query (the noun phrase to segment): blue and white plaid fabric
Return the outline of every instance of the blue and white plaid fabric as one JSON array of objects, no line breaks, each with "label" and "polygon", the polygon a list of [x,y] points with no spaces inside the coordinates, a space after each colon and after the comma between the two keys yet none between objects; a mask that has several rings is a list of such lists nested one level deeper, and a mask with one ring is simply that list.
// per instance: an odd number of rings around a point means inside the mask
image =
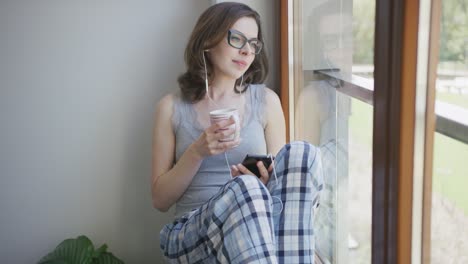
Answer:
[{"label": "blue and white plaid fabric", "polygon": [[[314,263],[315,240],[314,227],[314,210],[319,204],[319,194],[323,187],[322,168],[320,150],[306,142],[293,142],[284,146],[277,155],[275,161],[275,168],[277,175],[277,181],[273,174],[266,187],[255,177],[246,175],[236,177],[228,182],[220,191],[201,207],[190,212],[164,227],[160,234],[161,247],[166,259],[170,263]],[[279,211],[280,205],[279,200],[283,201],[283,209]]]}]

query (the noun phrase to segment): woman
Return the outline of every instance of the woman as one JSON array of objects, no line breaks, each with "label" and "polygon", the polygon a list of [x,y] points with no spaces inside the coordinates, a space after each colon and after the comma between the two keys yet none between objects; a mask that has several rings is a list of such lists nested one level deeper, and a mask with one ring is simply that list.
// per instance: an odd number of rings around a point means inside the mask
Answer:
[{"label": "woman", "polygon": [[[155,117],[152,188],[153,206],[161,211],[167,211],[172,205],[176,205],[175,222],[165,225],[160,235],[161,248],[168,262],[181,263],[244,263],[248,262],[267,263],[312,263],[314,246],[312,225],[313,221],[313,207],[318,204],[318,194],[322,186],[321,163],[318,149],[304,142],[295,142],[285,146],[285,121],[278,96],[262,84],[267,74],[267,60],[264,49],[260,18],[257,12],[243,4],[226,2],[211,6],[198,19],[185,51],[187,70],[179,79],[180,93],[167,95],[158,104]],[[227,141],[221,140],[235,133],[233,118],[210,125],[209,112],[221,108],[238,108],[241,127],[241,139]],[[266,168],[261,161],[257,164],[260,174],[258,178],[240,163],[246,154],[261,154],[277,153],[274,166]]]}]

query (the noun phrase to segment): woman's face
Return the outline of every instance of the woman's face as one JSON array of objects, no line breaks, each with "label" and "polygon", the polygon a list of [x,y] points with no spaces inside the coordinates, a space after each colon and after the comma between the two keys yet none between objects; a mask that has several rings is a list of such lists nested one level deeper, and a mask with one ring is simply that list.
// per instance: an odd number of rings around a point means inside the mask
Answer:
[{"label": "woman's face", "polygon": [[[225,38],[213,48],[208,51],[207,56],[210,58],[214,68],[214,74],[215,78],[230,78],[237,79],[247,71],[255,57],[254,51],[249,43],[247,43],[240,49],[235,48],[228,43],[228,32],[225,32]],[[243,17],[236,21],[231,28],[234,32],[236,31],[244,35],[249,40],[258,38],[258,27],[255,19],[248,17]],[[231,44],[234,41],[240,41],[237,37],[231,38]]]}]

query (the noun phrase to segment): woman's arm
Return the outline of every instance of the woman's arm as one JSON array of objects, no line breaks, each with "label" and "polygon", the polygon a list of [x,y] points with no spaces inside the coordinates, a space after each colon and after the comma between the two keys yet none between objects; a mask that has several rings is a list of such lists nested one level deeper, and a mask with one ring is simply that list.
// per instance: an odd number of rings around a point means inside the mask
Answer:
[{"label": "woman's arm", "polygon": [[153,206],[161,211],[167,211],[181,196],[190,184],[194,176],[197,172],[205,156],[216,155],[238,145],[239,141],[226,142],[220,143],[218,140],[234,133],[234,129],[228,129],[218,133],[219,129],[233,124],[235,120],[227,120],[216,124],[206,129],[195,142],[190,145],[174,166],[176,140],[172,125],[172,119],[174,100],[173,95],[166,95],[159,103],[156,110],[154,125],[153,144],[153,155],[152,182],[151,186],[152,194]]},{"label": "woman's arm", "polygon": [[267,145],[267,152],[276,155],[278,152],[284,145],[286,141],[286,131],[285,120],[283,112],[279,98],[275,92],[268,88],[264,88],[266,89],[265,106],[265,113],[266,122],[265,133],[265,137]]},{"label": "woman's arm", "polygon": [[174,167],[173,166],[175,158],[175,136],[172,125],[173,103],[173,95],[166,95],[158,104],[156,110],[154,123],[153,138],[152,185],[152,194],[153,206],[161,211],[167,211],[171,206],[178,199],[188,186],[199,167],[203,159],[198,155],[189,147]]}]

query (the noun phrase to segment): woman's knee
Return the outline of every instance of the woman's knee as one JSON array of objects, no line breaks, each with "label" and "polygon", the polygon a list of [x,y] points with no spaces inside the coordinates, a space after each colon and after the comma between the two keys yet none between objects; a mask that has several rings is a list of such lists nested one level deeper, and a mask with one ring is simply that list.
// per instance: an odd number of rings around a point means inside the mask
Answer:
[{"label": "woman's knee", "polygon": [[[278,154],[276,158],[277,161],[281,161],[282,158],[288,158],[288,165],[299,165],[303,167],[311,168],[316,164],[321,162],[321,156],[320,149],[314,145],[308,142],[304,141],[292,141],[292,142],[285,144]],[[294,160],[296,164],[291,164]]]},{"label": "woman's knee", "polygon": [[234,186],[243,191],[255,189],[263,189],[264,187],[260,180],[256,177],[251,175],[239,175],[241,176],[237,176],[232,179],[230,185]]},{"label": "woman's knee", "polygon": [[229,189],[231,189],[235,194],[236,198],[243,198],[249,202],[255,200],[259,199],[261,200],[270,201],[271,197],[268,190],[265,186],[257,177],[250,175],[241,175],[232,179],[229,185]]},{"label": "woman's knee", "polygon": [[314,193],[319,192],[323,189],[323,174],[321,153],[319,148],[305,141],[294,141],[285,145],[275,160],[277,162],[276,169],[279,171],[283,181],[289,182],[288,186],[297,184],[310,189],[309,191]]}]

